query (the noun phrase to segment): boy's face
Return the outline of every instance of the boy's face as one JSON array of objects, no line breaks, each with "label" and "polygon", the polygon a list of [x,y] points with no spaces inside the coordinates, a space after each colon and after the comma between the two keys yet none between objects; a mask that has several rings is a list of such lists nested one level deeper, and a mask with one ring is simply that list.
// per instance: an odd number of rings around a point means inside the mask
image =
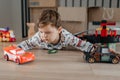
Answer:
[{"label": "boy's face", "polygon": [[51,25],[47,25],[41,28],[39,28],[39,30],[41,34],[40,33],[41,38],[44,42],[49,43],[55,44],[58,43],[60,36],[59,35],[61,32],[62,28],[60,26],[58,29],[55,27]]}]

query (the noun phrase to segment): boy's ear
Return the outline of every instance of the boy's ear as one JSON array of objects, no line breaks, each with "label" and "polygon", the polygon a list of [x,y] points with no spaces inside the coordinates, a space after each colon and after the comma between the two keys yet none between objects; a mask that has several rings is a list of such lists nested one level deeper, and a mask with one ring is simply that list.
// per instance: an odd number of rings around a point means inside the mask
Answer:
[{"label": "boy's ear", "polygon": [[62,26],[61,25],[58,29],[58,30],[60,34],[62,30]]}]

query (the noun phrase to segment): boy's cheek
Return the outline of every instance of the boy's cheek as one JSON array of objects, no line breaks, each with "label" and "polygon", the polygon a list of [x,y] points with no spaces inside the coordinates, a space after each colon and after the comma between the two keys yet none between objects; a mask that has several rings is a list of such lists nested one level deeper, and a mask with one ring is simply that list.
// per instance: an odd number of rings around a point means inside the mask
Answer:
[{"label": "boy's cheek", "polygon": [[42,36],[41,37],[41,38],[44,42],[45,38]]},{"label": "boy's cheek", "polygon": [[44,38],[44,35],[41,34],[41,36],[40,34],[41,38]]}]

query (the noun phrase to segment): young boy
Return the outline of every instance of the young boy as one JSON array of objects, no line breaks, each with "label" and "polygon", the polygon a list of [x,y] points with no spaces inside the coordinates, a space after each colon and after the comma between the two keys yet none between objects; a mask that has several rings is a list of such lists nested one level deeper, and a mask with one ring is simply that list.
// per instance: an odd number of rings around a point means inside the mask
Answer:
[{"label": "young boy", "polygon": [[67,46],[70,45],[71,45],[80,50],[84,52],[89,52],[92,48],[93,50],[93,44],[90,43],[82,40],[76,37],[69,32],[63,28],[62,29],[61,21],[59,13],[55,12],[57,11],[51,10],[44,10],[39,19],[37,23],[38,31],[34,36],[29,39],[22,42],[17,45],[19,47],[24,49],[25,50],[31,49],[36,46],[41,47],[39,48],[52,49],[62,49],[62,48]]}]

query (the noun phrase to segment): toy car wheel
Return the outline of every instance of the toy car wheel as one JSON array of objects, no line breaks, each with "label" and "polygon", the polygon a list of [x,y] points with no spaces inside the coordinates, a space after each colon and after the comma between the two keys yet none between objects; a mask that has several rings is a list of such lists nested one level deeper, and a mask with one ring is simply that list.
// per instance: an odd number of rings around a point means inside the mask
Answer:
[{"label": "toy car wheel", "polygon": [[92,58],[88,58],[88,62],[90,63],[94,63],[95,61],[95,59],[91,57]]},{"label": "toy car wheel", "polygon": [[4,59],[7,61],[9,61],[9,58],[7,54],[5,56],[4,54]]},{"label": "toy car wheel", "polygon": [[112,61],[113,64],[115,64],[119,63],[119,59],[117,58],[113,58]]},{"label": "toy car wheel", "polygon": [[15,60],[16,64],[20,64],[20,60],[18,58]]}]

